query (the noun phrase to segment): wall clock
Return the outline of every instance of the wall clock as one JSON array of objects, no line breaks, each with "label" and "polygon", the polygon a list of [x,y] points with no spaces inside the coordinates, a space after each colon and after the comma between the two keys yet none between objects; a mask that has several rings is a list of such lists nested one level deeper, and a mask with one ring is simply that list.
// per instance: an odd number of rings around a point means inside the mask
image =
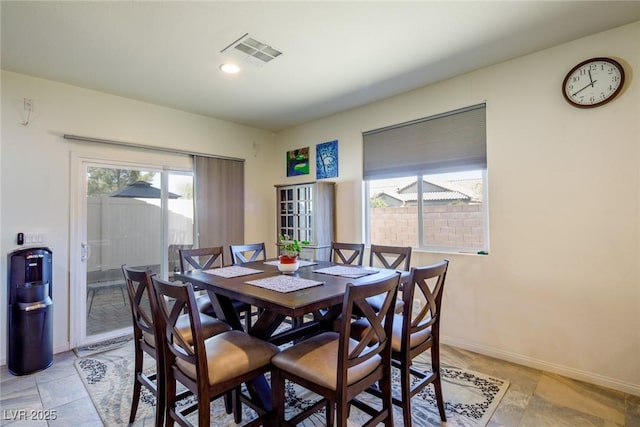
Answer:
[{"label": "wall clock", "polygon": [[565,99],[572,105],[579,108],[593,108],[606,104],[615,98],[621,91],[623,87],[625,76],[623,67],[620,63],[610,58],[599,57],[586,60],[578,64],[568,72],[563,82],[562,91]]}]

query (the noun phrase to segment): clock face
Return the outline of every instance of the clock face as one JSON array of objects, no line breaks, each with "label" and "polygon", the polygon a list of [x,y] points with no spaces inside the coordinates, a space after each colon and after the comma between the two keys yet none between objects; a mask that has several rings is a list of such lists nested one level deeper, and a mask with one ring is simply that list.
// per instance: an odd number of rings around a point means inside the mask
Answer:
[{"label": "clock face", "polygon": [[590,108],[602,105],[612,100],[622,89],[624,82],[624,68],[616,61],[609,58],[594,58],[585,61],[575,66],[566,76],[563,83],[563,93],[566,100],[571,104],[580,108]]}]

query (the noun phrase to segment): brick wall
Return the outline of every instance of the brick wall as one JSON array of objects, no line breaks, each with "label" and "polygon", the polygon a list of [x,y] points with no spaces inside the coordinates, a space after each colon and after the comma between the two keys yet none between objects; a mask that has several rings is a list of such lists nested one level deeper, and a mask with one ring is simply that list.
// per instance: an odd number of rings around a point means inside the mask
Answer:
[{"label": "brick wall", "polygon": [[[470,249],[479,250],[483,249],[483,213],[481,204],[442,204],[424,206],[423,220],[424,242],[429,247],[443,247],[459,249]],[[404,207],[393,207],[371,208],[370,212],[371,232],[371,242],[377,244],[418,247],[418,233],[417,206],[406,206]]]}]

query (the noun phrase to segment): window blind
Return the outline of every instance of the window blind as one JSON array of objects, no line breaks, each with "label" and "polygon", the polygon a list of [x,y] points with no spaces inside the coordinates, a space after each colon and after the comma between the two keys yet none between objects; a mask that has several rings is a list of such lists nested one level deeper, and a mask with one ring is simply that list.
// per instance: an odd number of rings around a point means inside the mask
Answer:
[{"label": "window blind", "polygon": [[411,175],[428,174],[486,168],[486,103],[387,127],[363,132],[363,180],[392,178]]}]

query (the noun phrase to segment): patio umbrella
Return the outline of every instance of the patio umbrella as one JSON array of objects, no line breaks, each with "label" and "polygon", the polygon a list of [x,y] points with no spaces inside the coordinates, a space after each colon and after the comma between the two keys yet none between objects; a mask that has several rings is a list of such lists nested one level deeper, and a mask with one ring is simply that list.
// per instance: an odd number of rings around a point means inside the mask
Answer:
[{"label": "patio umbrella", "polygon": [[[161,189],[154,187],[149,183],[144,181],[137,181],[115,191],[108,196],[113,197],[136,198],[146,198],[148,199],[161,197]],[[169,192],[169,199],[176,199],[182,197],[177,194]]]}]

